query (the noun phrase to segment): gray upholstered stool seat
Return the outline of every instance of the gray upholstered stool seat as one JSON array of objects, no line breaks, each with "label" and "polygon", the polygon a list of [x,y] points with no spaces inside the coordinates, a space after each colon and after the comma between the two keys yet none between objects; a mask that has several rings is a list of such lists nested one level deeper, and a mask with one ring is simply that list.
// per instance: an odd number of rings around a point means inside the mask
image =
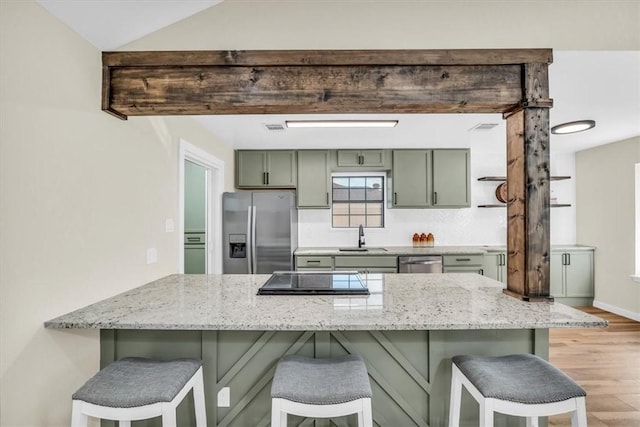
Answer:
[{"label": "gray upholstered stool seat", "polygon": [[493,426],[493,412],[527,417],[527,426],[538,426],[538,417],[568,412],[572,413],[572,426],[586,426],[585,391],[568,376],[545,360],[529,353],[495,357],[488,357],[465,355],[452,357],[452,377],[449,427],[459,426],[461,394],[463,384],[480,405],[480,426]]},{"label": "gray upholstered stool seat", "polygon": [[202,368],[202,361],[194,359],[180,359],[168,361],[159,361],[142,358],[125,358],[110,364],[96,374],[73,394],[72,426],[87,426],[89,416],[120,421],[120,426],[130,426],[130,421],[162,416],[164,426],[176,426],[175,408],[184,398],[189,391],[193,389],[196,413],[196,423],[198,427],[206,425]]},{"label": "gray upholstered stool seat", "polygon": [[359,425],[372,426],[371,405],[371,388],[365,363],[360,355],[350,355],[327,359],[319,359],[296,355],[284,356],[279,362],[274,375],[271,391],[272,401],[272,426],[286,426],[287,413],[316,418],[328,418],[357,413],[359,418]]}]

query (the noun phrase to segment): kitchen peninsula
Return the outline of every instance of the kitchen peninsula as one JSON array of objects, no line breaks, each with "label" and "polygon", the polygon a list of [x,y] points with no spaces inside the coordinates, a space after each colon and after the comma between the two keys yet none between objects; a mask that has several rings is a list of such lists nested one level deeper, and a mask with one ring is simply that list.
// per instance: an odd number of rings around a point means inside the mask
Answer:
[{"label": "kitchen peninsula", "polygon": [[[548,328],[604,327],[607,322],[558,303],[527,303],[502,294],[503,283],[474,274],[371,274],[364,276],[370,296],[257,296],[257,289],[268,279],[269,275],[171,275],[116,296],[46,322],[46,328],[92,328],[101,330],[101,365],[129,355],[160,358],[197,357],[204,360],[208,418],[210,426],[268,426],[270,410],[269,386],[278,358],[293,353],[319,357],[358,352],[366,361],[372,382],[374,421],[383,426],[436,426],[445,424],[450,376],[450,357],[464,353],[491,355],[531,352],[548,358]],[[217,407],[216,396],[223,387],[231,387],[231,407]],[[475,424],[476,410],[463,411],[463,420],[470,425]],[[191,412],[183,407],[178,416],[188,420]],[[504,425],[518,425],[515,419],[504,417]]]}]

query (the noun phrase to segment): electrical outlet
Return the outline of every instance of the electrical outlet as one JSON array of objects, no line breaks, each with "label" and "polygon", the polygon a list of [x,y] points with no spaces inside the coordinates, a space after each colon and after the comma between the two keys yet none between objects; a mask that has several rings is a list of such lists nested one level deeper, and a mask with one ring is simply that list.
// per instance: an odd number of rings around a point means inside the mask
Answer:
[{"label": "electrical outlet", "polygon": [[147,264],[152,264],[157,263],[157,249],[155,248],[148,248],[146,252],[146,256]]},{"label": "electrical outlet", "polygon": [[165,231],[166,233],[170,233],[174,232],[174,223],[173,219],[169,218],[165,220]]},{"label": "electrical outlet", "polygon": [[217,401],[217,406],[220,407],[230,407],[230,388],[228,387],[224,387],[218,392]]}]

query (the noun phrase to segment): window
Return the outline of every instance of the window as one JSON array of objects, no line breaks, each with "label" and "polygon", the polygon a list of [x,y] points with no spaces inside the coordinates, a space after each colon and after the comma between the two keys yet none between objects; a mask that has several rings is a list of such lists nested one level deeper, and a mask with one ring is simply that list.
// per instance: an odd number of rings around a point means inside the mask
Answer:
[{"label": "window", "polygon": [[332,181],[332,226],[336,228],[356,228],[360,225],[370,228],[384,228],[384,176],[333,176]]}]

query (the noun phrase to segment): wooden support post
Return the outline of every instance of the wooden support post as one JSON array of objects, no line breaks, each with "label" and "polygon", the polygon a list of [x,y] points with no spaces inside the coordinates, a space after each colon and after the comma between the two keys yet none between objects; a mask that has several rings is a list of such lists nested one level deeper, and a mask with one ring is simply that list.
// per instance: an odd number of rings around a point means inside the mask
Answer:
[{"label": "wooden support post", "polygon": [[524,64],[524,98],[522,107],[507,117],[507,182],[508,206],[507,253],[508,284],[505,293],[528,301],[553,301],[550,291],[550,198],[549,141],[549,108],[553,103],[548,97],[547,64]]}]

